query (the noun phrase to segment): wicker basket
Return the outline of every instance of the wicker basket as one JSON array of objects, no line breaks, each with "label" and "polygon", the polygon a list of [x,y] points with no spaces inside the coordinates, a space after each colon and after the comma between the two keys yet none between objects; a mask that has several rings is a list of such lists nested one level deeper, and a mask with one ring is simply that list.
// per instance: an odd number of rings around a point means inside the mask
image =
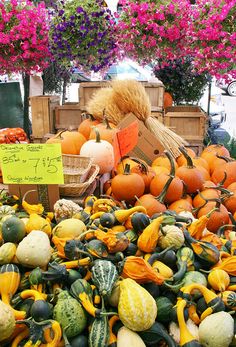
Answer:
[{"label": "wicker basket", "polygon": [[77,155],[67,155],[63,154],[62,157],[63,166],[64,180],[64,184],[74,184],[83,183],[87,180],[92,164],[92,159],[88,157],[85,157]]},{"label": "wicker basket", "polygon": [[92,165],[89,171],[88,175],[88,179],[83,183],[75,183],[59,185],[59,191],[61,196],[71,196],[76,197],[81,196],[94,181],[99,172],[99,166],[97,165]]}]

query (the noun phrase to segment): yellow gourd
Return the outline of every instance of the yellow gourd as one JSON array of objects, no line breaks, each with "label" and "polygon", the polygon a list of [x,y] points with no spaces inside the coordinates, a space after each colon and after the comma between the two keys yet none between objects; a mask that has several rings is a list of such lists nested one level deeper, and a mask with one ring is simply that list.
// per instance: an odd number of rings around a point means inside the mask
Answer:
[{"label": "yellow gourd", "polygon": [[122,209],[114,211],[114,215],[118,223],[119,222],[121,224],[125,222],[128,218],[128,217],[132,215],[133,213],[138,212],[146,213],[146,209],[142,206],[135,206],[135,207],[128,209]]},{"label": "yellow gourd", "polygon": [[168,279],[172,277],[173,277],[173,273],[172,269],[162,262],[157,260],[153,263],[152,267],[166,279]]},{"label": "yellow gourd", "polygon": [[217,291],[221,291],[222,292],[226,290],[230,283],[230,278],[227,272],[222,269],[212,269],[208,276],[208,282],[213,289]]},{"label": "yellow gourd", "polygon": [[121,281],[120,286],[120,294],[118,306],[118,312],[120,319],[125,326],[129,329],[136,331],[142,331],[150,328],[154,324],[157,314],[157,308],[156,303],[154,299],[147,290],[142,287],[135,281],[129,278],[128,278]]},{"label": "yellow gourd", "polygon": [[50,238],[52,229],[50,224],[49,221],[44,218],[40,216],[36,213],[31,213],[33,214],[30,214],[28,222],[26,224],[26,232],[29,233],[34,230],[40,230],[44,232],[45,232]]},{"label": "yellow gourd", "polygon": [[7,264],[11,263],[13,260],[16,254],[16,249],[17,249],[15,244],[11,242],[5,242],[0,248],[0,265]]},{"label": "yellow gourd", "polygon": [[149,252],[153,252],[157,245],[159,234],[159,228],[164,218],[165,217],[161,216],[152,221],[143,231],[139,237],[137,242],[138,248],[142,251],[147,253]]}]

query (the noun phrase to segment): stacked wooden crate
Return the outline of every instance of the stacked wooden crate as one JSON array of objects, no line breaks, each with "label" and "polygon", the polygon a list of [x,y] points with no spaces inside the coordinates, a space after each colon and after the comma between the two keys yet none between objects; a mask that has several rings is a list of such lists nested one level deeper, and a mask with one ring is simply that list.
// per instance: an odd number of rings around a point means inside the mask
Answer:
[{"label": "stacked wooden crate", "polygon": [[199,106],[173,106],[175,107],[170,107],[165,110],[164,120],[164,124],[183,138],[189,143],[189,147],[193,149],[198,156],[200,154],[203,148],[203,142],[207,128],[207,117],[206,115]]},{"label": "stacked wooden crate", "polygon": [[[30,101],[32,117],[32,137],[34,142],[44,142],[45,138],[45,134],[52,134],[64,129],[71,129],[69,130],[77,129],[82,120],[82,115],[86,110],[87,103],[98,89],[109,86],[109,81],[102,81],[100,82],[90,82],[80,83],[78,88],[79,92],[78,97],[80,102],[71,103],[67,103],[63,105],[60,105],[60,96],[39,96],[31,97]],[[164,90],[164,85],[161,83],[156,83],[142,82],[143,85],[150,99],[151,105],[151,114],[163,123],[163,112]]]}]

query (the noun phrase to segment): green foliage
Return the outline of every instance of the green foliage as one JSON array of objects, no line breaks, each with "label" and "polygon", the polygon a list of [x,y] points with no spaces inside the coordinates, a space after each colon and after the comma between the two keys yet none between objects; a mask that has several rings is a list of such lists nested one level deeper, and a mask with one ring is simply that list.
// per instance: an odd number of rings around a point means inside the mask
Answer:
[{"label": "green foliage", "polygon": [[201,98],[203,94],[205,88],[209,80],[209,75],[205,73],[199,74],[193,69],[191,58],[187,57],[184,61],[180,60],[176,60],[172,62],[168,62],[169,65],[163,68],[159,68],[157,65],[154,69],[155,76],[162,81],[165,86],[167,92],[168,92],[172,95],[175,105],[186,104],[194,104],[198,102]]},{"label": "green foliage", "polygon": [[50,65],[47,69],[45,69],[42,76],[44,85],[44,89],[43,93],[45,94],[58,93],[60,94],[63,90],[63,84],[67,84],[69,83],[71,79],[72,73],[69,69],[67,69],[62,66],[61,66],[54,61]]}]

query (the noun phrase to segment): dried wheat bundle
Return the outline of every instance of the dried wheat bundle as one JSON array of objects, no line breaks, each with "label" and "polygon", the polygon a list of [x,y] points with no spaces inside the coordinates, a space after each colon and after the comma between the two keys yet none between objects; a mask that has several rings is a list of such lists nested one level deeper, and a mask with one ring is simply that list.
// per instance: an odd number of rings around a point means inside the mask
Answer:
[{"label": "dried wheat bundle", "polygon": [[102,120],[103,118],[104,111],[105,109],[105,113],[108,120],[109,121],[117,125],[124,117],[125,116],[118,107],[116,103],[113,99],[114,95],[113,89],[111,88],[101,88],[95,93],[86,106],[86,111],[91,114],[97,119]]},{"label": "dried wheat bundle", "polygon": [[111,86],[114,92],[114,96],[113,99],[121,111],[125,114],[130,113],[130,112],[136,115],[136,117],[143,121],[145,121],[147,117],[151,115],[151,106],[149,98],[143,86],[140,82],[133,80],[115,80],[111,82]]},{"label": "dried wheat bundle", "polygon": [[171,153],[175,158],[179,156],[181,153],[178,148],[182,146],[188,144],[184,139],[172,131],[167,127],[158,121],[156,118],[152,117],[148,117],[145,122],[146,127],[151,131],[160,142],[163,146],[166,149],[171,152]]}]

